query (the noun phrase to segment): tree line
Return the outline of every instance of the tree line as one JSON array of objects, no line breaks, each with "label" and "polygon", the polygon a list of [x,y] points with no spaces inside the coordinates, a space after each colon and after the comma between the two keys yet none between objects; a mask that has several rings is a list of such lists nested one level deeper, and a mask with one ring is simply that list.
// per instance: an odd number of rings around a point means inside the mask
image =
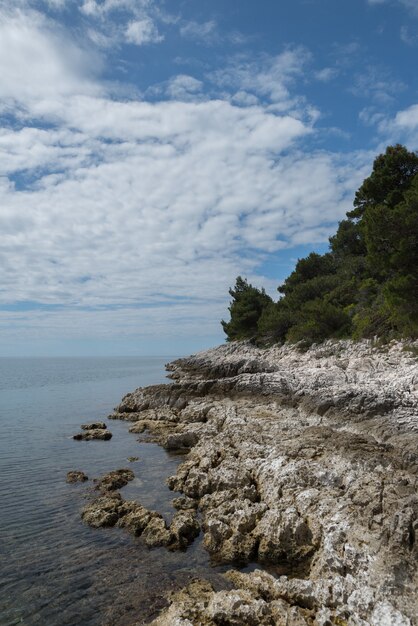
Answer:
[{"label": "tree line", "polygon": [[336,234],[329,239],[329,251],[322,255],[313,252],[305,258],[299,259],[294,270],[278,288],[281,298],[276,302],[263,290],[253,286],[240,276],[229,292],[232,298],[229,308],[230,320],[221,322],[228,341],[252,338],[260,344],[289,341],[310,343],[323,341],[327,338],[360,338],[377,336],[386,340],[404,337],[418,338],[418,153],[409,151],[403,146],[398,144],[390,147],[374,160],[372,172],[363,182],[355,195],[353,208],[339,224]]}]

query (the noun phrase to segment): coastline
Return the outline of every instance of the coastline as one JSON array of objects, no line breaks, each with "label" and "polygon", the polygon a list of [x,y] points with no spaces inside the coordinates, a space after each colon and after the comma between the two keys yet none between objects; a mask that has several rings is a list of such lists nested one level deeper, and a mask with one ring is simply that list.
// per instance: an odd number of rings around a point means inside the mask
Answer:
[{"label": "coastline", "polygon": [[[152,623],[156,626],[176,624],[297,624],[404,625],[417,623],[418,551],[415,534],[418,530],[417,474],[418,470],[418,374],[414,346],[401,341],[378,347],[369,342],[328,341],[302,352],[288,345],[261,350],[248,343],[227,344],[168,364],[172,383],[138,389],[124,397],[111,418],[132,421],[131,432],[147,432],[149,437],[169,450],[183,452],[191,450],[175,475],[168,478],[169,487],[184,494],[184,507],[197,508],[205,547],[215,564],[232,565],[225,577],[234,590],[215,592],[208,582],[196,581],[170,599],[171,605]],[[260,568],[243,574],[238,566],[256,562]]]}]

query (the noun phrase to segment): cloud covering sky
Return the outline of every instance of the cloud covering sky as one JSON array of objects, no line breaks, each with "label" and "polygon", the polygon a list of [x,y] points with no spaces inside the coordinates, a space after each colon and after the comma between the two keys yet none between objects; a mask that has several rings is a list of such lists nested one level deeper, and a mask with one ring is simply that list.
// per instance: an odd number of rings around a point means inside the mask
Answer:
[{"label": "cloud covering sky", "polygon": [[335,0],[238,1],[160,0],[2,0],[0,12],[0,355],[110,354],[184,354],[224,341],[219,321],[227,316],[228,290],[239,273],[272,294],[299,258],[312,250],[325,251],[328,238],[351,205],[354,192],[371,168],[374,157],[390,143],[401,142],[416,150],[418,135],[418,99],[416,71],[418,10],[415,0],[354,0],[335,4]]}]

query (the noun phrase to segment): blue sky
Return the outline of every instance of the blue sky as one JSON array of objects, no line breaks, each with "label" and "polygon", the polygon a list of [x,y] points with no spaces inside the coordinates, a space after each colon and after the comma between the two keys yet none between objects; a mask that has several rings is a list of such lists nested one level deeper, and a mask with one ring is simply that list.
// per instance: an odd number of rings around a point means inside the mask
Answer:
[{"label": "blue sky", "polygon": [[399,141],[416,150],[418,134],[417,50],[418,0],[210,0],[1,0],[0,21],[0,355],[183,354],[223,342],[219,319],[227,316],[228,290],[239,273],[272,294],[301,256],[326,249],[328,238],[350,207],[355,190],[370,171],[374,157],[388,145]]}]

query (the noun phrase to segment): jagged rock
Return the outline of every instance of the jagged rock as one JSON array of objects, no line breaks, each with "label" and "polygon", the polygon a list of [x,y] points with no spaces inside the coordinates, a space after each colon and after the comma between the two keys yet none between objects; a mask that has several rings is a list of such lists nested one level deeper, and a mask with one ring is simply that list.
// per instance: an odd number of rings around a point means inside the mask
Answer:
[{"label": "jagged rock", "polygon": [[174,498],[172,502],[174,508],[178,510],[182,510],[197,509],[198,505],[198,501],[195,500],[186,496],[181,496],[183,497]]},{"label": "jagged rock", "polygon": [[[201,598],[196,593],[196,585],[183,591],[156,624],[229,624],[248,623],[296,626],[300,624],[366,626],[418,624],[417,592],[418,582],[418,374],[417,361],[405,342],[394,342],[381,348],[368,341],[328,341],[302,352],[289,344],[262,350],[248,343],[233,343],[176,361],[169,366],[174,383],[137,390],[125,397],[113,417],[135,415],[135,429],[147,429],[158,442],[174,449],[192,449],[168,482],[169,487],[198,503],[206,549],[219,561],[244,563],[256,560],[285,574],[276,579],[263,571],[227,575],[237,591],[233,593],[216,592],[203,585]],[[155,523],[155,534],[171,532],[161,521]],[[177,500],[180,511],[188,512],[188,500]]]},{"label": "jagged rock", "polygon": [[112,439],[112,434],[110,431],[102,429],[93,429],[91,430],[85,430],[84,432],[75,434],[73,437],[74,440],[82,440],[89,441],[94,439],[99,440],[104,440],[104,441]]},{"label": "jagged rock", "polygon": [[255,599],[253,595],[245,590],[240,589],[229,591],[221,591],[213,595],[209,602],[207,609],[208,617],[213,620],[215,624],[228,624],[228,626],[258,626],[261,624],[272,623],[270,619],[271,615],[268,605],[263,599]]},{"label": "jagged rock", "polygon": [[173,517],[170,527],[171,540],[170,543],[170,548],[175,549],[184,549],[200,534],[200,526],[197,520],[195,510],[188,510],[178,511]]},{"label": "jagged rock", "polygon": [[[160,513],[154,511],[150,511],[137,502],[124,500],[118,492],[109,489],[105,489],[101,496],[88,503],[84,508],[81,516],[86,523],[95,528],[117,526],[125,529],[136,536],[141,536],[148,548],[165,546],[172,550],[185,549],[198,536],[200,529],[195,510],[179,511],[174,516],[169,527]],[[115,474],[117,480],[120,476],[115,472],[109,474]],[[112,476],[112,489],[115,483]]]},{"label": "jagged rock", "polygon": [[110,472],[105,475],[100,479],[96,481],[96,489],[103,491],[114,491],[119,489],[128,484],[128,482],[133,480],[135,476],[133,471],[129,469],[118,469]]},{"label": "jagged rock", "polygon": [[146,429],[148,424],[148,420],[138,420],[133,423],[133,425],[129,428],[129,432],[138,434],[143,433]]},{"label": "jagged rock", "polygon": [[67,483],[71,483],[84,482],[88,480],[88,477],[84,472],[80,471],[69,471],[66,477],[66,481]]},{"label": "jagged rock", "polygon": [[89,525],[95,528],[104,527],[111,527],[115,525],[119,518],[120,514],[119,512],[122,501],[120,494],[116,493],[107,494],[95,499],[84,507],[81,515],[83,520]]},{"label": "jagged rock", "polygon": [[189,449],[195,445],[198,440],[198,436],[196,432],[188,431],[187,432],[177,433],[169,435],[168,436],[165,441],[164,446],[167,450],[182,450]]},{"label": "jagged rock", "polygon": [[237,562],[244,563],[257,558],[257,554],[259,542],[259,534],[256,529],[267,508],[265,504],[236,499],[237,500],[228,500],[221,505],[205,510],[203,526],[204,534],[204,544],[209,553],[213,555],[219,562]]},{"label": "jagged rock", "polygon": [[153,518],[158,518],[162,517],[158,513],[148,510],[138,503],[134,502],[124,502],[119,510],[120,517],[117,523],[120,528],[125,528],[135,536],[140,536],[144,531]]},{"label": "jagged rock", "polygon": [[164,519],[156,516],[151,518],[144,530],[142,534],[142,537],[148,547],[153,547],[166,546],[171,544],[171,534]]},{"label": "jagged rock", "polygon": [[186,588],[175,594],[171,599],[171,606],[162,615],[152,622],[152,626],[193,626],[199,624],[199,626],[213,626],[213,620],[210,621],[202,615],[203,612],[214,592],[212,585],[208,582],[203,580],[193,580]]},{"label": "jagged rock", "polygon": [[128,462],[135,462],[139,460],[139,457],[135,456],[130,456],[128,457],[127,458]]},{"label": "jagged rock", "polygon": [[[172,626],[177,625],[187,626],[272,626],[305,626],[313,623],[311,611],[298,606],[292,606],[283,600],[269,597],[266,585],[264,591],[266,595],[262,597],[259,589],[252,588],[250,583],[247,588],[237,588],[230,590],[215,591],[208,581],[200,580],[195,580],[185,588],[171,597],[170,606],[157,619],[152,622],[152,626]],[[337,621],[333,624],[340,625],[345,623]],[[245,587],[245,581],[240,581],[241,585]],[[327,626],[325,620],[321,626]]]},{"label": "jagged rock", "polygon": [[107,427],[105,423],[100,421],[98,422],[94,422],[89,424],[85,424],[81,425],[81,429],[84,430],[98,430],[102,429],[103,430],[107,429]]}]

